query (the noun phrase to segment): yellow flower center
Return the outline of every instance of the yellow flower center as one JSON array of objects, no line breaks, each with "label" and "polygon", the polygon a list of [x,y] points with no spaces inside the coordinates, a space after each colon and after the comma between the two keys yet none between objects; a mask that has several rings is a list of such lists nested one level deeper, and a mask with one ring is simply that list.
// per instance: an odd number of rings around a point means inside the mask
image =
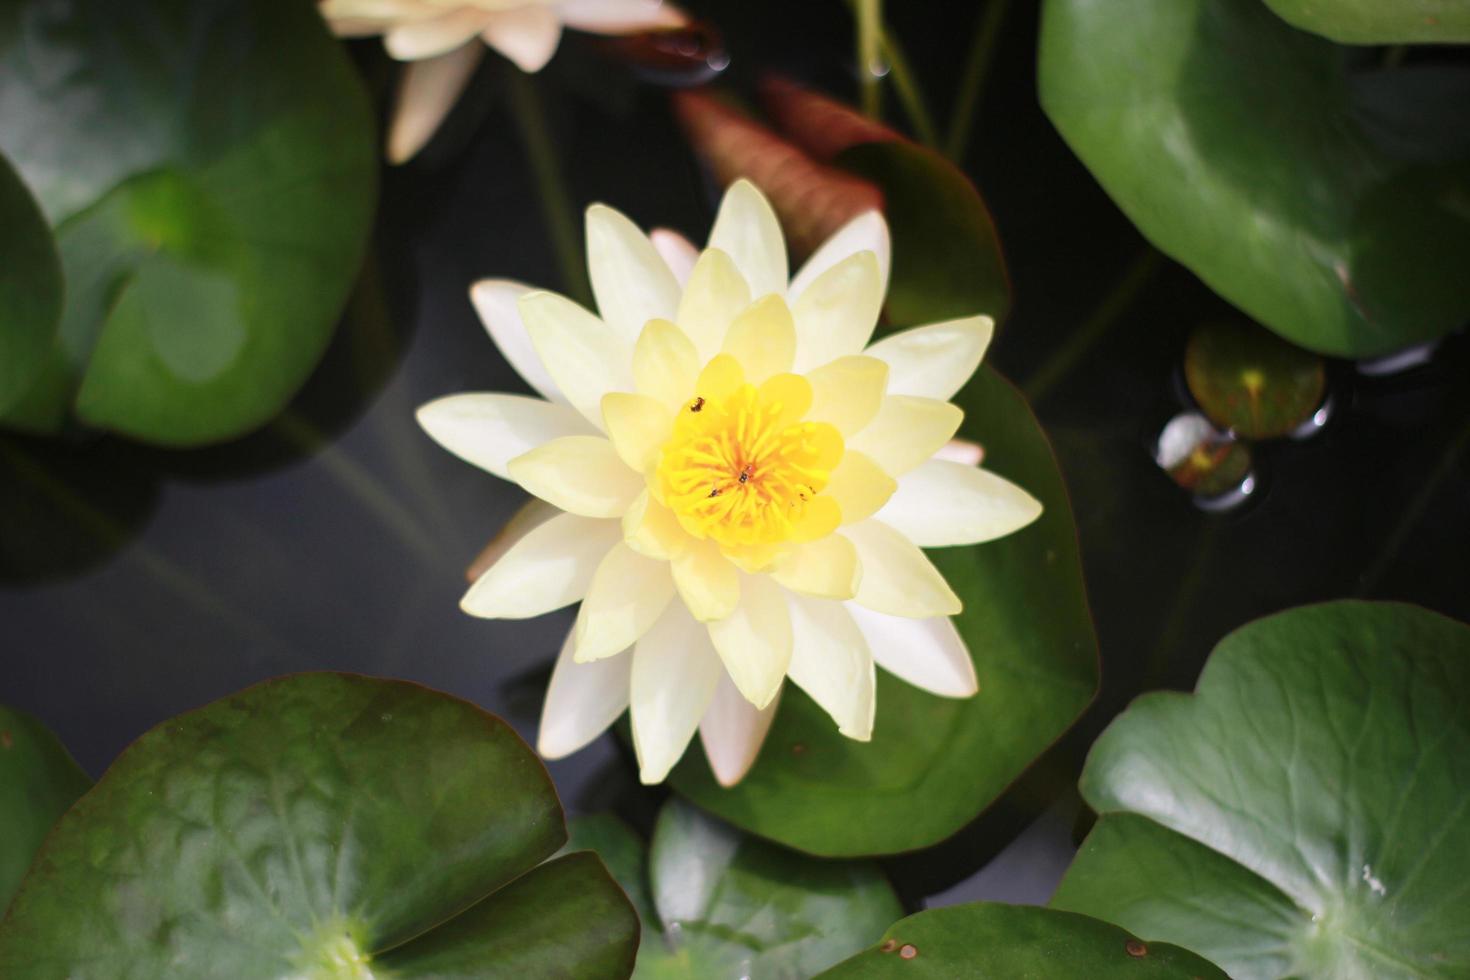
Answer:
[{"label": "yellow flower center", "polygon": [[660,495],[687,532],[735,550],[813,539],[834,530],[840,516],[830,498],[819,497],[843,454],[843,440],[836,428],[828,423],[802,420],[811,406],[812,388],[802,377],[778,373],[758,387],[744,381],[739,365],[727,355],[720,355],[702,372],[696,395],[682,406],[669,441],[662,448],[655,478]]}]

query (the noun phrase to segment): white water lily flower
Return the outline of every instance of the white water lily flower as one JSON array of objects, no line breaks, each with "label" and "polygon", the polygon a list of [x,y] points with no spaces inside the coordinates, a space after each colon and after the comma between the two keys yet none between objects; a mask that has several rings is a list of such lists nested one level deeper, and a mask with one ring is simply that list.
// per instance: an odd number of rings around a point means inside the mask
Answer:
[{"label": "white water lily flower", "polygon": [[948,400],[974,373],[992,334],[992,320],[976,316],[909,329],[869,345],[886,289],[890,238],[880,213],[862,214],[833,236],[790,281],[782,232],[767,200],[744,180],[729,188],[703,253],[669,232],[646,236],[622,214],[597,204],[587,211],[588,267],[600,317],[556,294],[497,279],[475,284],[471,296],[495,343],[541,398],[504,394],[457,394],[422,406],[418,421],[440,445],[540,498],[522,514],[509,544],[464,596],[463,609],[483,618],[529,618],[581,601],[580,613],[557,661],[544,707],[538,746],[551,759],[586,746],[629,707],[642,781],[659,783],[680,758],[697,729],[719,782],[735,784],[754,762],[787,676],[828,712],[844,735],[866,741],[874,720],[874,665],[942,697],[967,697],[978,689],[970,655],[950,619],[962,604],[920,548],[973,544],[1009,534],[1037,518],[1041,505],[1022,489],[978,467],[942,457],[963,416]]},{"label": "white water lily flower", "polygon": [[403,162],[417,153],[436,131],[478,65],[488,44],[526,72],[538,72],[557,51],[563,26],[598,34],[618,35],[681,26],[688,20],[682,12],[660,0],[320,0],[319,9],[335,33],[341,37],[382,36],[386,50],[393,58],[410,63],[403,72],[388,140],[388,156],[393,163]]}]

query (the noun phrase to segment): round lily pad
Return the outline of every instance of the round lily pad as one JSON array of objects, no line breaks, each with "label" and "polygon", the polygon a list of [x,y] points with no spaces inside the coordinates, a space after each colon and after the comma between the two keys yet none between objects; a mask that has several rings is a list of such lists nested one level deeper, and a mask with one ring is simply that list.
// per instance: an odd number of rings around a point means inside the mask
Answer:
[{"label": "round lily pad", "polygon": [[1264,0],[1282,18],[1297,27],[1348,44],[1464,43],[1470,40],[1470,8],[1460,0],[1398,0],[1388,3],[1377,0]]},{"label": "round lily pad", "polygon": [[0,266],[0,414],[22,395],[29,381],[42,364],[53,343],[61,314],[62,290],[60,262],[50,228],[33,198],[5,157],[0,157],[0,251],[5,257]]},{"label": "round lily pad", "polygon": [[[1407,68],[1353,74],[1341,48],[1289,26],[1258,0],[1130,0],[1118,6],[1085,0],[1047,0],[1043,10],[1038,72],[1041,101],[1051,121],[1121,209],[1152,242],[1253,318],[1294,343],[1321,353],[1359,357],[1386,353],[1457,330],[1470,314],[1470,212],[1459,205],[1470,171],[1462,68],[1423,75]],[[1362,2],[1383,9],[1413,6]]]},{"label": "round lily pad", "polygon": [[1323,358],[1289,343],[1256,326],[1238,321],[1205,324],[1192,332],[1186,349],[1184,368],[1188,389],[1204,413],[1218,426],[1245,438],[1262,439],[1284,436],[1296,430],[1313,415],[1322,404],[1327,380]]},{"label": "round lily pad", "polygon": [[91,781],[75,762],[57,737],[32,716],[11,708],[0,707],[0,826],[5,830],[0,836],[0,912],[5,908],[46,835],[57,820],[91,785]]},{"label": "round lily pad", "polygon": [[1326,978],[1463,977],[1470,973],[1470,936],[1465,915],[1470,888],[1470,745],[1470,628],[1416,607],[1389,603],[1338,602],[1296,609],[1257,621],[1224,638],[1207,662],[1194,695],[1155,692],[1139,699],[1106,730],[1093,748],[1080,782],[1083,796],[1101,815],[1054,898],[1054,904],[1198,950],[1238,978]]},{"label": "round lily pad", "polygon": [[635,913],[599,861],[586,853],[540,865],[566,838],[560,807],[545,768],[507,724],[471,705],[413,684],[337,674],[303,674],[268,682],[162,724],[135,742],[57,825],[38,855],[0,929],[0,975],[18,980],[185,976],[229,980],[526,976],[627,976],[639,934]]},{"label": "round lily pad", "polygon": [[903,910],[879,868],[867,862],[820,862],[744,835],[675,798],[661,810],[650,848],[614,816],[600,815],[571,821],[571,846],[595,849],[640,910],[644,928],[634,980],[714,980],[758,977],[767,980],[804,980],[872,943]]},{"label": "round lily pad", "polygon": [[163,0],[145,5],[29,0],[0,17],[0,145],[35,196],[55,233],[65,280],[65,305],[58,336],[3,419],[32,429],[56,430],[71,414],[90,425],[173,446],[201,444],[242,434],[272,417],[297,390],[324,351],[356,272],[372,215],[377,167],[369,104],[353,69],[312,4],[286,0]]},{"label": "round lily pad", "polygon": [[842,737],[828,715],[790,684],[761,753],[748,775],[732,789],[717,784],[700,752],[692,749],[670,778],[676,790],[738,827],[810,853],[831,856],[886,854],[926,847],[947,838],[979,814],[1074,722],[1095,696],[1098,683],[1097,645],[1087,605],[1075,526],[1064,483],[1044,434],[1021,395],[994,371],[984,367],[956,398],[966,415],[959,436],[984,445],[986,467],[1026,488],[1045,505],[1041,518],[1018,533],[977,546],[931,550],[930,554],[965,606],[955,621],[975,663],[980,692],[969,699],[941,699],[878,671],[876,722],[870,743]]},{"label": "round lily pad", "polygon": [[820,980],[952,980],[956,978],[1086,977],[1095,980],[1226,980],[1226,974],[1191,951],[1164,943],[1145,942],[1110,924],[1084,916],[1042,908],[988,903],[975,903],[923,911],[895,923],[876,946],[819,975]]}]

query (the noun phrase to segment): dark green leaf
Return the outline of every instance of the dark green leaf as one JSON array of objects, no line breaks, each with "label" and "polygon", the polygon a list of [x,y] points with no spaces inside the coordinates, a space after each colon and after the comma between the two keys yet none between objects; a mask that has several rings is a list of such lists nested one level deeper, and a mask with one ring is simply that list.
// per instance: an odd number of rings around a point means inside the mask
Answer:
[{"label": "dark green leaf", "polygon": [[1441,72],[1426,85],[1358,84],[1339,48],[1288,26],[1256,0],[1130,0],[1120,6],[1081,0],[1049,0],[1044,8],[1039,73],[1041,100],[1052,121],[1111,196],[1149,239],[1258,321],[1304,348],[1351,357],[1380,354],[1445,334],[1470,316],[1470,279],[1462,274],[1470,255],[1470,212],[1464,205],[1469,172],[1461,126],[1443,125],[1452,110],[1425,112],[1420,103],[1455,105],[1456,73]]},{"label": "dark green leaf", "polygon": [[1326,384],[1325,366],[1323,360],[1251,324],[1230,322],[1208,324],[1193,331],[1186,350],[1184,369],[1189,390],[1205,415],[1219,427],[1246,438],[1261,439],[1287,435],[1304,423],[1321,406]]},{"label": "dark green leaf", "polygon": [[1470,627],[1406,605],[1341,602],[1292,610],[1248,625],[1221,642],[1203,671],[1195,696],[1155,693],[1140,698],[1098,739],[1080,782],[1084,797],[1103,815],[1057,893],[1055,904],[1197,949],[1240,978],[1453,977],[1470,973],[1470,936],[1464,915],[1470,887],[1470,733],[1465,707],[1470,698]]},{"label": "dark green leaf", "polygon": [[880,870],[868,863],[822,862],[751,838],[675,799],[666,804],[658,818],[645,875],[642,842],[616,818],[604,816],[574,820],[571,847],[595,847],[642,911],[645,926],[634,977],[643,980],[736,980],[759,977],[763,980],[803,980],[874,941],[903,910]]},{"label": "dark green leaf", "polygon": [[1297,27],[1349,44],[1444,43],[1461,43],[1470,41],[1470,7],[1460,0],[1309,0],[1265,0],[1266,4],[1285,20]]},{"label": "dark green leaf", "polygon": [[879,980],[892,977],[907,980],[959,980],[963,978],[1013,978],[1019,980],[1084,977],[1095,980],[1227,980],[1224,972],[1187,950],[1163,943],[1143,942],[1116,927],[1089,917],[1035,907],[977,903],[923,911],[897,922],[888,931],[880,944],[819,975],[827,980]]},{"label": "dark green leaf", "polygon": [[871,181],[883,192],[885,213],[893,238],[893,268],[885,308],[890,319],[903,325],[932,322],[984,313],[1001,322],[1010,309],[1010,286],[994,222],[973,184],[959,169],[934,151],[903,141],[860,144],[837,155],[836,164]]},{"label": "dark green leaf", "polygon": [[966,701],[938,698],[879,672],[873,741],[862,744],[839,735],[828,715],[789,685],[760,757],[748,775],[734,788],[719,787],[699,753],[691,751],[672,776],[673,785],[701,806],[744,829],[810,853],[834,856],[892,853],[924,847],[948,837],[982,811],[1083,712],[1097,690],[1097,646],[1087,606],[1071,506],[1046,437],[1019,393],[990,369],[984,367],[956,399],[967,415],[960,434],[985,446],[987,467],[1028,489],[1047,509],[1037,522],[1017,533],[980,546],[937,550],[930,553],[966,606],[956,622],[975,662],[981,692]]},{"label": "dark green leaf", "polygon": [[376,164],[368,105],[354,72],[312,5],[280,0],[170,0],[145,6],[89,0],[77,4],[32,0],[0,18],[0,140],[55,229],[66,279],[66,303],[58,340],[10,421],[30,428],[55,429],[71,410],[84,422],[164,444],[197,444],[236,436],[268,420],[295,392],[324,351],[358,264],[372,209]]},{"label": "dark green leaf", "polygon": [[630,963],[638,931],[633,913],[598,862],[569,857],[521,878],[565,840],[560,808],[546,772],[529,748],[503,722],[466,703],[411,684],[335,674],[304,674],[269,682],[172,720],[145,734],[63,818],[40,852],[0,931],[0,974],[8,979],[188,976],[192,978],[368,977],[438,977],[550,974],[616,976]]},{"label": "dark green leaf", "polygon": [[6,907],[45,837],[56,821],[92,783],[56,737],[31,715],[0,706],[0,827],[5,829],[0,835],[0,912]]},{"label": "dark green leaf", "polygon": [[0,415],[19,399],[41,368],[54,341],[62,310],[62,286],[60,262],[50,229],[35,200],[5,158],[0,156],[0,245],[0,367]]}]

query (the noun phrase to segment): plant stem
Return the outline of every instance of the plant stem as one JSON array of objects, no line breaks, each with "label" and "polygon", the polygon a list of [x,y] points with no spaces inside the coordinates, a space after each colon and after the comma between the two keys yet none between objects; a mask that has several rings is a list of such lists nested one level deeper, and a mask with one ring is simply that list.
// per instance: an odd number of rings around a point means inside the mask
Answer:
[{"label": "plant stem", "polygon": [[520,131],[557,258],[563,287],[569,296],[587,305],[591,300],[591,292],[582,251],[579,230],[555,148],[546,125],[544,108],[532,81],[525,73],[513,70],[505,73],[512,112]]},{"label": "plant stem", "polygon": [[857,31],[857,56],[862,112],[871,118],[877,119],[881,117],[881,91],[879,87],[880,76],[874,72],[881,65],[881,0],[854,0]]},{"label": "plant stem", "polygon": [[975,33],[960,81],[959,92],[951,117],[945,149],[946,157],[958,164],[966,152],[987,81],[989,65],[995,51],[1000,29],[1011,0],[989,0],[979,16]]},{"label": "plant stem", "polygon": [[931,115],[928,110],[904,52],[898,41],[885,26],[881,35],[882,48],[890,68],[890,73],[899,97],[919,139],[924,145],[932,149],[938,149],[938,134]]},{"label": "plant stem", "polygon": [[1138,257],[1090,315],[1031,377],[1022,388],[1034,408],[1075,368],[1129,307],[1160,266],[1161,256],[1157,250],[1149,248]]}]

